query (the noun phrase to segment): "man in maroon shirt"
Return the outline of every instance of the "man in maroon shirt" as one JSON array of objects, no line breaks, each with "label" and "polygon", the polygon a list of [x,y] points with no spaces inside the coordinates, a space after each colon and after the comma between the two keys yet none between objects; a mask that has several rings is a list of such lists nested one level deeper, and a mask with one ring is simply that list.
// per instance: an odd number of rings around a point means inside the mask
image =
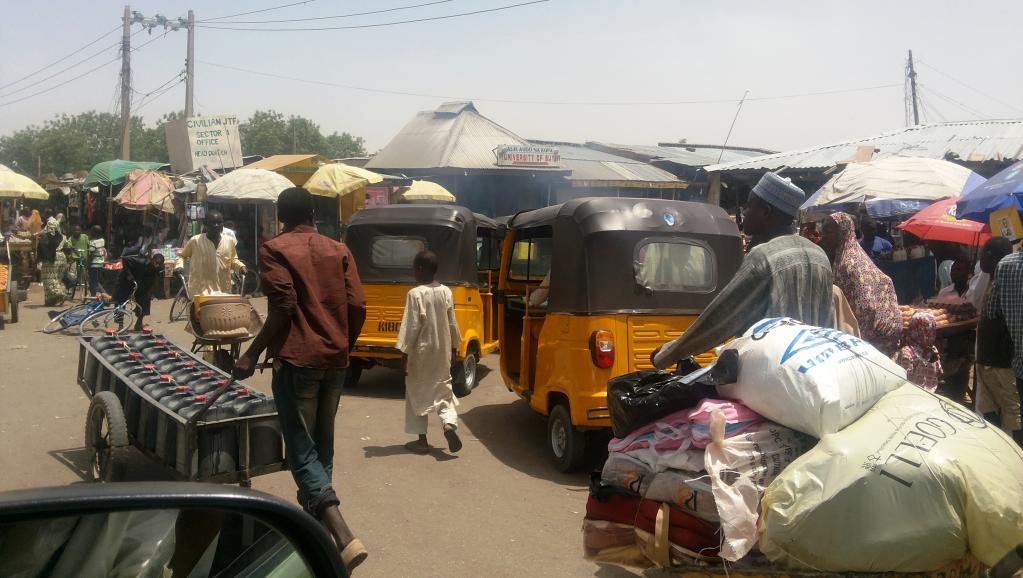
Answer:
[{"label": "man in maroon shirt", "polygon": [[234,367],[233,376],[241,380],[252,375],[259,355],[265,350],[274,361],[272,388],[286,444],[288,461],[298,488],[298,500],[305,510],[319,519],[335,538],[343,561],[350,570],[365,560],[367,553],[360,541],[355,539],[339,511],[339,500],[331,484],[334,443],[334,424],[349,358],[349,345],[355,343],[365,319],[365,299],[354,260],[346,246],[318,233],[313,226],[313,201],[307,189],[295,187],[283,191],[277,201],[278,215],[285,228],[281,234],[261,245],[259,256],[264,290],[268,298],[268,316],[262,329]]}]

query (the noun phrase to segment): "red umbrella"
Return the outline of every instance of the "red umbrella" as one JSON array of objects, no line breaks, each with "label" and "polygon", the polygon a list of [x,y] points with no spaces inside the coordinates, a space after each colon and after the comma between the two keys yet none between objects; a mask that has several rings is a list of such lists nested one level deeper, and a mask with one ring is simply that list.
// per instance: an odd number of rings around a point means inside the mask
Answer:
[{"label": "red umbrella", "polygon": [[955,215],[958,196],[938,201],[920,211],[898,226],[905,231],[911,233],[923,240],[932,241],[946,241],[962,244],[978,246],[984,243],[992,236],[988,225],[974,221],[957,219]]}]

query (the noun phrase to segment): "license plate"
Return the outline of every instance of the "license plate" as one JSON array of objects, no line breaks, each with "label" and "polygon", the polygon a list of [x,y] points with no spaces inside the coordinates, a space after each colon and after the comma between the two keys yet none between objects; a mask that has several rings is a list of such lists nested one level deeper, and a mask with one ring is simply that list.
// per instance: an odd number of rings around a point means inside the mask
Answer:
[{"label": "license plate", "polygon": [[398,332],[400,329],[400,322],[392,321],[380,321],[377,328],[378,332]]}]

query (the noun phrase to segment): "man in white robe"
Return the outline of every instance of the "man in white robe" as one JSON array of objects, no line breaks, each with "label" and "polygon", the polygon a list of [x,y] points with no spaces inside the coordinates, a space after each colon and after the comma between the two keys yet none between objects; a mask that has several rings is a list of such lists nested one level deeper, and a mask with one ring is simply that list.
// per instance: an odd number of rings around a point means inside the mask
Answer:
[{"label": "man in white robe", "polygon": [[452,389],[451,366],[458,354],[457,349],[461,341],[460,332],[455,318],[453,300],[450,289],[434,280],[438,266],[436,255],[429,251],[423,251],[416,255],[413,264],[415,278],[420,285],[409,291],[396,345],[402,353],[402,363],[406,376],[405,431],[418,436],[418,440],[406,444],[406,448],[415,453],[425,454],[431,450],[426,438],[428,413],[436,412],[442,423],[449,450],[455,453],[461,449],[462,443],[457,434],[457,402]]}]

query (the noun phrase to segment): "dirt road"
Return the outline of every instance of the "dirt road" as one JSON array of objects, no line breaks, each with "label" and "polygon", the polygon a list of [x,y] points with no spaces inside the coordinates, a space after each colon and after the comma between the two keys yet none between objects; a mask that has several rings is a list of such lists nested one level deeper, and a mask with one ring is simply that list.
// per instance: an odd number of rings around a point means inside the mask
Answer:
[{"label": "dirt road", "polygon": [[[342,501],[343,513],[372,554],[356,574],[359,578],[409,576],[493,576],[538,577],[595,576],[614,578],[636,575],[615,567],[600,567],[582,559],[580,526],[586,501],[587,474],[562,475],[545,462],[545,423],[505,388],[499,374],[496,356],[483,360],[485,375],[478,389],[460,403],[464,449],[455,456],[438,449],[426,456],[410,455],[402,445],[411,438],[403,432],[403,386],[399,373],[382,369],[365,372],[361,388],[345,391],[337,422],[334,482]],[[89,401],[76,384],[77,338],[39,333],[47,317],[39,285],[35,285],[21,311],[21,320],[0,333],[0,490],[82,483],[86,460],[83,445],[84,416]],[[167,323],[169,301],[154,301],[151,326],[185,347],[191,342],[182,323]],[[295,501],[294,484],[288,472],[255,478],[253,488]],[[166,474],[135,453],[129,467],[131,479],[167,479]],[[255,387],[269,393],[269,373],[248,380]],[[443,447],[439,423],[431,417],[431,442]]]}]

